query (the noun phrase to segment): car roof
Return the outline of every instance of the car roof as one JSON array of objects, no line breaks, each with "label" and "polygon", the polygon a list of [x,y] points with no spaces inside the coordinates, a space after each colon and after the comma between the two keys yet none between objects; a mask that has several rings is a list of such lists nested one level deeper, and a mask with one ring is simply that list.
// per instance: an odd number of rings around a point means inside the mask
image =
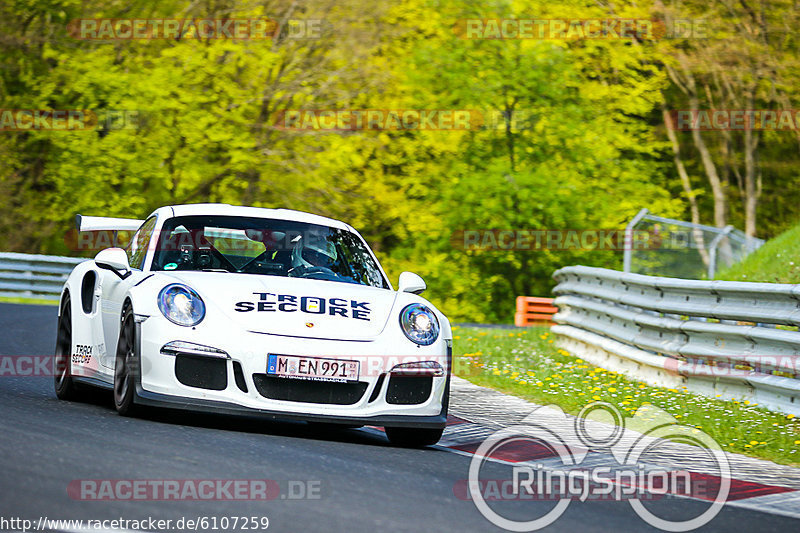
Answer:
[{"label": "car roof", "polygon": [[170,217],[175,216],[187,216],[206,215],[267,218],[309,223],[353,231],[349,225],[337,220],[305,212],[280,208],[276,209],[242,206],[235,206],[227,204],[213,203],[200,203],[198,204],[187,204],[167,206],[158,209],[156,213]]}]

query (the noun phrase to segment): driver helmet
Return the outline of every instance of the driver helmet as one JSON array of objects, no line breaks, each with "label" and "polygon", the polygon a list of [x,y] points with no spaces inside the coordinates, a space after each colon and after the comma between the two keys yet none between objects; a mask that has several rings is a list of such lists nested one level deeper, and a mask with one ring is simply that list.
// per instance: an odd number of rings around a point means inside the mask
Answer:
[{"label": "driver helmet", "polygon": [[308,234],[298,237],[292,252],[292,267],[297,268],[330,267],[336,260],[338,255],[334,244],[326,239],[323,235],[313,234]]}]

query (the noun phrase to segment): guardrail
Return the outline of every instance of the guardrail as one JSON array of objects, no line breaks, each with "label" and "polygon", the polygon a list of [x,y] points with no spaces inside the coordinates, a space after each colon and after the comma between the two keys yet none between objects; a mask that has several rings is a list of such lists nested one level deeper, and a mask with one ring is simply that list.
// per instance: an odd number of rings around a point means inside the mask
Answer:
[{"label": "guardrail", "polygon": [[0,296],[20,297],[47,300],[58,300],[63,285],[72,269],[78,264],[87,259],[55,256],[14,253],[0,253]]},{"label": "guardrail", "polygon": [[574,266],[556,270],[555,304],[558,308],[552,329],[562,347],[596,365],[629,375],[652,384],[672,387],[681,385],[703,394],[748,399],[770,408],[800,415],[800,285],[742,282],[690,280],[639,275],[599,268]]},{"label": "guardrail", "polygon": [[553,298],[517,296],[516,301],[515,326],[522,327],[537,325],[551,325],[553,316],[557,312],[557,308],[553,306]]}]

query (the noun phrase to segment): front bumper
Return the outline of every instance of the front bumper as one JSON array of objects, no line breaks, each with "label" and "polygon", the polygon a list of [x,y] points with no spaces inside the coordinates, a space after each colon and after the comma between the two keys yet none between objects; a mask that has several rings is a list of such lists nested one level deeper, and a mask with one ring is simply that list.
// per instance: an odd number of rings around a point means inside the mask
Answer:
[{"label": "front bumper", "polygon": [[216,414],[239,416],[254,416],[271,420],[297,420],[313,422],[322,422],[346,425],[362,425],[440,429],[445,427],[447,416],[447,405],[442,405],[440,413],[436,415],[383,415],[367,417],[330,415],[317,415],[306,413],[257,409],[222,401],[194,399],[150,392],[143,389],[139,383],[137,387],[137,403],[142,405],[185,410],[206,412]]},{"label": "front bumper", "polygon": [[[137,344],[141,371],[137,373],[137,403],[148,405],[234,415],[256,416],[274,420],[301,420],[356,425],[429,428],[436,429],[445,427],[449,396],[449,372],[451,355],[448,343],[441,339],[429,347],[412,345],[398,330],[399,338],[388,334],[373,341],[344,341],[290,337],[245,331],[227,332],[224,339],[205,328],[185,328],[151,317],[138,325]],[[290,400],[265,397],[263,382],[268,353],[336,358],[354,358],[362,360],[362,370],[358,381],[360,393],[353,403],[315,403],[294,397]],[[161,354],[161,347],[176,339],[222,349],[230,356],[223,362],[227,379],[214,390],[185,384],[176,375],[177,356]],[[439,361],[446,370],[444,376],[430,377],[430,392],[424,400],[410,404],[390,402],[391,367],[403,357]],[[317,383],[286,378],[270,378],[288,386],[301,385],[305,390]],[[322,382],[329,389],[336,389],[338,385]],[[369,361],[368,368],[363,367],[365,359]],[[214,364],[221,368],[222,361]]]}]

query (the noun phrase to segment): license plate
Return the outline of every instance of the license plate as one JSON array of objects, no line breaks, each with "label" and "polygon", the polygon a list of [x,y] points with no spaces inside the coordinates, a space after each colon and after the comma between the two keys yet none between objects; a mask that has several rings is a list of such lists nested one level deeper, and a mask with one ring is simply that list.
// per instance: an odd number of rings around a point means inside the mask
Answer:
[{"label": "license plate", "polygon": [[360,362],[356,361],[312,357],[269,354],[267,362],[267,374],[287,378],[340,382],[357,381],[359,376]]}]

